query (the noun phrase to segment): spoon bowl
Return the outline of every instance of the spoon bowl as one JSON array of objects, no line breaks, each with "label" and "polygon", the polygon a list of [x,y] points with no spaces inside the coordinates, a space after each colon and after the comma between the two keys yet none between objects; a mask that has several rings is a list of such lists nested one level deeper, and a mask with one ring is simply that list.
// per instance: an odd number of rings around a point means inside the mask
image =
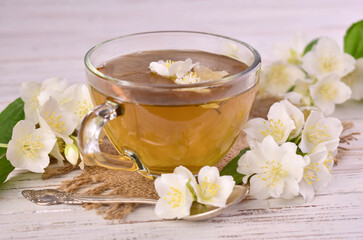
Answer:
[{"label": "spoon bowl", "polygon": [[245,198],[248,193],[248,188],[244,186],[239,185],[235,185],[233,190],[228,199],[227,198],[226,206],[224,207],[216,207],[208,205],[199,204],[194,202],[192,206],[190,211],[190,215],[183,218],[183,220],[192,221],[199,221],[206,220],[208,219],[219,215],[228,208],[232,206],[237,204]]}]

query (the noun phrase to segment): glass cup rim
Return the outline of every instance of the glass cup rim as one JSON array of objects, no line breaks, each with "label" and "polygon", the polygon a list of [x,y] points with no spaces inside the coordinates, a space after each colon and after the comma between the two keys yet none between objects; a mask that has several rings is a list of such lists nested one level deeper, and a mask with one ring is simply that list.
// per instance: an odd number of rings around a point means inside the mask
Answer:
[{"label": "glass cup rim", "polygon": [[[221,85],[225,84],[230,83],[244,75],[248,75],[249,73],[253,72],[258,69],[261,63],[261,57],[257,50],[245,42],[232,38],[222,35],[204,32],[194,31],[176,31],[153,31],[136,33],[125,35],[120,36],[106,40],[97,44],[88,50],[84,58],[84,62],[87,69],[93,74],[107,81],[110,81],[118,85],[135,88],[167,89],[179,89],[202,88],[207,88]],[[251,51],[254,57],[254,61],[248,68],[243,71],[227,77],[218,80],[214,80],[197,83],[189,84],[162,84],[144,83],[134,82],[112,77],[103,73],[98,71],[96,67],[92,65],[90,59],[93,53],[98,49],[104,45],[110,42],[130,37],[143,35],[156,34],[167,34],[169,33],[181,33],[202,35],[222,38],[228,40],[235,42],[244,46]]]}]

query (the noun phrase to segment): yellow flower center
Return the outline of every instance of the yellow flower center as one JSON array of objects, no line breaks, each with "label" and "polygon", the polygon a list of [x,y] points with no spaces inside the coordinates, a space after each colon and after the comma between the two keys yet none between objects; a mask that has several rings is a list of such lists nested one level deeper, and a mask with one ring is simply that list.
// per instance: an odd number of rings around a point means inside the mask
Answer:
[{"label": "yellow flower center", "polygon": [[322,142],[327,141],[331,138],[331,135],[326,132],[327,127],[325,126],[322,127],[320,123],[315,127],[316,126],[311,126],[308,128],[307,135],[307,140],[310,142],[315,144],[316,145]]},{"label": "yellow flower center", "polygon": [[53,130],[59,133],[61,133],[67,129],[63,126],[66,124],[62,121],[61,120],[62,115],[57,115],[57,117],[55,112],[52,112],[52,114],[49,114],[47,111],[45,114],[45,119],[48,124],[52,129]]},{"label": "yellow flower center", "polygon": [[310,185],[313,184],[313,181],[320,181],[320,179],[314,174],[317,172],[319,172],[318,163],[310,163],[309,165],[305,167],[304,171],[304,175],[303,177],[306,182]]},{"label": "yellow flower center", "polygon": [[337,88],[332,84],[330,83],[322,85],[319,89],[319,92],[323,99],[327,100],[328,101],[334,100],[337,96],[338,92]]},{"label": "yellow flower center", "polygon": [[39,155],[37,151],[43,149],[44,147],[45,146],[38,141],[37,141],[40,137],[39,135],[35,137],[32,135],[27,135],[26,139],[21,138],[20,141],[22,146],[21,147],[22,153],[27,157],[25,158],[30,158],[34,159],[35,157],[39,157]]},{"label": "yellow flower center", "polygon": [[277,121],[272,120],[274,119],[269,119],[268,121],[264,121],[264,124],[267,125],[268,129],[265,130],[260,132],[263,136],[267,136],[270,135],[274,138],[276,142],[278,142],[283,138],[284,134],[284,133],[283,129],[284,125],[279,118]]},{"label": "yellow flower center", "polygon": [[334,162],[334,159],[332,154],[330,150],[328,153],[327,159],[324,162],[324,166],[330,171],[328,172],[332,172],[332,166]]},{"label": "yellow flower center", "polygon": [[175,61],[168,60],[165,62],[165,66],[169,69],[170,69],[171,65],[175,63]]},{"label": "yellow flower center", "polygon": [[334,56],[331,56],[327,57],[320,57],[318,60],[318,61],[320,64],[320,70],[327,73],[332,72],[337,68],[338,62],[337,58]]},{"label": "yellow flower center", "polygon": [[180,190],[175,188],[171,186],[170,189],[170,190],[167,194],[167,196],[162,199],[167,200],[168,200],[168,204],[171,204],[173,208],[176,208],[181,206],[185,201],[185,197]]},{"label": "yellow flower center", "polygon": [[188,82],[195,83],[200,80],[200,79],[197,74],[198,73],[192,72],[190,72],[190,73],[184,76],[181,80],[181,82]]},{"label": "yellow flower center", "polygon": [[216,195],[220,187],[220,186],[214,183],[213,184],[209,182],[207,177],[206,175],[203,181],[202,180],[201,188],[202,194],[204,199],[209,199]]},{"label": "yellow flower center", "polygon": [[274,184],[282,179],[280,178],[284,178],[287,176],[287,172],[284,170],[282,168],[281,164],[273,160],[272,162],[268,161],[266,161],[264,166],[260,166],[263,171],[263,177],[262,175],[258,175],[259,178],[264,181],[268,181],[266,187],[272,186],[272,187],[276,185]]},{"label": "yellow flower center", "polygon": [[92,104],[90,103],[85,99],[81,101],[79,101],[77,102],[77,106],[74,112],[80,119],[85,117],[88,112],[93,108]]}]

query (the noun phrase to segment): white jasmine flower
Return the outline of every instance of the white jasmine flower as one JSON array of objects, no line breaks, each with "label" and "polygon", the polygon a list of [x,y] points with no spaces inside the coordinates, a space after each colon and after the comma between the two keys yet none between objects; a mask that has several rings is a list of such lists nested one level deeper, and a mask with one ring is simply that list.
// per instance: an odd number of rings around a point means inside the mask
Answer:
[{"label": "white jasmine flower", "polygon": [[304,115],[302,111],[288,101],[287,100],[283,100],[279,102],[285,109],[285,110],[292,120],[294,121],[295,129],[292,130],[290,134],[290,138],[292,139],[296,137],[300,134],[303,127],[305,121],[304,119]]},{"label": "white jasmine flower", "polygon": [[12,139],[9,141],[6,156],[13,166],[16,167],[25,168],[33,172],[44,172],[44,168],[48,166],[50,161],[48,154],[52,149],[56,141],[56,138],[54,134],[46,128],[41,128],[35,129],[35,125],[32,121],[22,120],[17,123],[13,129]]},{"label": "white jasmine flower", "polygon": [[262,72],[261,81],[261,85],[267,93],[274,95],[282,96],[285,93],[292,87],[295,85],[296,81],[305,79],[305,73],[297,67],[291,64],[281,63],[283,62],[278,62],[271,65]]},{"label": "white jasmine flower", "polygon": [[300,193],[303,197],[306,202],[310,202],[314,199],[315,191],[320,190],[325,187],[331,178],[331,174],[329,169],[324,165],[328,158],[328,151],[324,145],[322,148],[316,148],[313,152],[308,155],[304,157],[306,161],[307,165],[304,169],[303,177],[299,184],[300,189]]},{"label": "white jasmine flower", "polygon": [[53,132],[56,136],[62,138],[68,145],[74,141],[69,137],[73,132],[78,124],[77,119],[75,115],[69,112],[61,111],[58,105],[56,100],[54,98],[50,97],[44,104],[41,108],[38,115],[39,121],[41,127],[49,127]]},{"label": "white jasmine flower", "polygon": [[351,88],[352,92],[351,97],[353,98],[351,99],[359,100],[363,98],[363,58],[360,58],[356,60],[355,70],[349,74],[345,76],[342,80],[345,83]]},{"label": "white jasmine flower", "polygon": [[71,143],[73,144],[68,144],[65,146],[64,153],[66,158],[72,165],[76,165],[78,161],[79,157],[79,152],[78,148],[75,144]]},{"label": "white jasmine flower", "polygon": [[181,174],[163,174],[155,180],[155,188],[157,192],[160,197],[155,207],[155,212],[158,217],[167,219],[180,218],[190,215],[190,208],[193,201],[193,197],[187,186],[189,179]]},{"label": "white jasmine flower", "polygon": [[306,45],[306,41],[305,37],[301,34],[296,34],[293,39],[292,38],[289,42],[279,43],[275,45],[274,52],[278,59],[289,63],[294,65],[298,65],[302,63],[302,57],[304,49]]},{"label": "white jasmine flower", "polygon": [[304,168],[306,164],[302,156],[296,154],[297,146],[291,142],[285,143],[280,146],[276,143],[272,136],[268,136],[260,143],[258,143],[254,146],[241,157],[238,163],[237,171],[242,174],[246,175],[243,179],[245,184],[250,177],[250,195],[258,199],[266,199],[270,197],[278,198],[279,197],[290,199],[299,194],[299,186],[298,184],[302,178]]},{"label": "white jasmine flower", "polygon": [[189,58],[184,61],[176,61],[176,62],[168,60],[166,62],[161,60],[157,62],[151,62],[149,66],[149,69],[153,72],[160,75],[161,76],[169,78],[181,78],[183,77],[189,72],[193,69],[193,67],[200,63],[197,63],[199,62],[193,64],[191,59]]},{"label": "white jasmine flower", "polygon": [[66,80],[62,78],[51,78],[44,80],[42,84],[35,82],[29,82],[23,83],[20,89],[20,95],[24,103],[25,118],[34,122],[34,123],[38,123],[37,115],[37,111],[42,103],[43,103],[51,96],[55,97],[60,95],[65,89],[67,84]]},{"label": "white jasmine flower", "polygon": [[254,144],[253,142],[257,141],[261,142],[266,136],[271,135],[278,144],[285,143],[293,129],[295,129],[295,125],[289,114],[287,112],[284,105],[280,103],[274,103],[271,107],[267,116],[268,120],[263,119],[259,118],[252,119],[248,121],[244,130],[247,135],[247,140],[250,146]]},{"label": "white jasmine flower", "polygon": [[317,146],[319,144],[325,143],[329,143],[330,141],[339,139],[339,137],[343,129],[342,125],[340,120],[331,117],[325,118],[321,112],[316,111],[312,111],[306,120],[304,128],[302,132],[302,137],[300,142],[299,147],[304,153],[309,153],[313,151]]},{"label": "white jasmine flower", "polygon": [[344,102],[350,98],[351,94],[351,90],[345,83],[341,82],[339,76],[335,74],[331,74],[326,76],[313,85],[309,86],[310,93],[315,105],[321,109],[325,115],[329,115],[333,113],[335,108],[335,104],[340,104]]},{"label": "white jasmine flower", "polygon": [[78,85],[73,85],[68,88],[74,93],[72,95],[69,90],[67,93],[68,96],[64,98],[65,103],[62,105],[62,109],[68,112],[70,112],[74,114],[77,118],[77,125],[76,129],[78,129],[84,118],[87,114],[93,107],[93,105],[89,91],[87,87],[83,84],[76,84]]},{"label": "white jasmine flower", "polygon": [[174,171],[174,174],[179,174],[189,179],[190,188],[192,186],[191,192],[196,195],[197,201],[200,203],[214,206],[221,207],[225,206],[227,200],[233,190],[235,183],[232,176],[220,176],[217,168],[215,167],[205,166],[201,168],[198,174],[198,184],[193,175],[188,169],[182,166],[178,166]]},{"label": "white jasmine flower", "polygon": [[200,204],[201,203],[218,207],[224,207],[228,198],[233,190],[235,183],[232,176],[220,176],[217,168],[215,167],[205,166],[199,171],[198,176],[198,180],[199,184],[196,190],[197,200]]},{"label": "white jasmine flower", "polygon": [[340,77],[342,77],[354,70],[355,60],[350,54],[342,53],[339,47],[335,41],[330,38],[324,38],[320,38],[317,43],[310,52],[306,53],[303,58],[302,68],[309,74],[319,79],[333,73],[337,74]]},{"label": "white jasmine flower", "polygon": [[181,84],[192,84],[196,83],[201,82],[201,78],[199,77],[198,76],[195,72],[191,72],[187,74],[180,78],[177,78],[175,81],[176,83]]}]

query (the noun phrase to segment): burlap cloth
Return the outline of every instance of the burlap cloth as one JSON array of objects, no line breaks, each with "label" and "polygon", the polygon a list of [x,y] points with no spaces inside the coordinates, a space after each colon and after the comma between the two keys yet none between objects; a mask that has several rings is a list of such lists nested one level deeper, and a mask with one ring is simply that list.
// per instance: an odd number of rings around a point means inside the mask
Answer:
[{"label": "burlap cloth", "polygon": [[[93,195],[101,195],[118,194],[129,197],[140,197],[157,199],[158,196],[154,188],[154,181],[142,176],[136,172],[131,172],[108,169],[96,166],[92,166],[84,169],[80,175],[70,180],[63,181],[58,189],[71,193],[79,193]],[[121,219],[138,207],[140,204],[84,204],[83,207],[87,209],[94,209],[106,219],[114,220],[115,219]],[[262,117],[265,118],[270,107],[278,99],[272,98],[266,99],[257,99],[250,114],[250,118]],[[217,165],[220,170],[243,149],[248,146],[247,145],[243,132],[226,155]],[[68,173],[78,168],[69,164],[60,168],[48,167],[42,177],[46,179],[59,175]],[[105,140],[102,145],[103,151],[117,154],[117,152],[113,147],[109,141]],[[356,133],[352,133],[341,138],[341,142],[349,143],[349,141],[353,140]],[[337,160],[339,159],[345,149],[339,147]],[[345,129],[351,128],[353,123],[343,123]]]}]

